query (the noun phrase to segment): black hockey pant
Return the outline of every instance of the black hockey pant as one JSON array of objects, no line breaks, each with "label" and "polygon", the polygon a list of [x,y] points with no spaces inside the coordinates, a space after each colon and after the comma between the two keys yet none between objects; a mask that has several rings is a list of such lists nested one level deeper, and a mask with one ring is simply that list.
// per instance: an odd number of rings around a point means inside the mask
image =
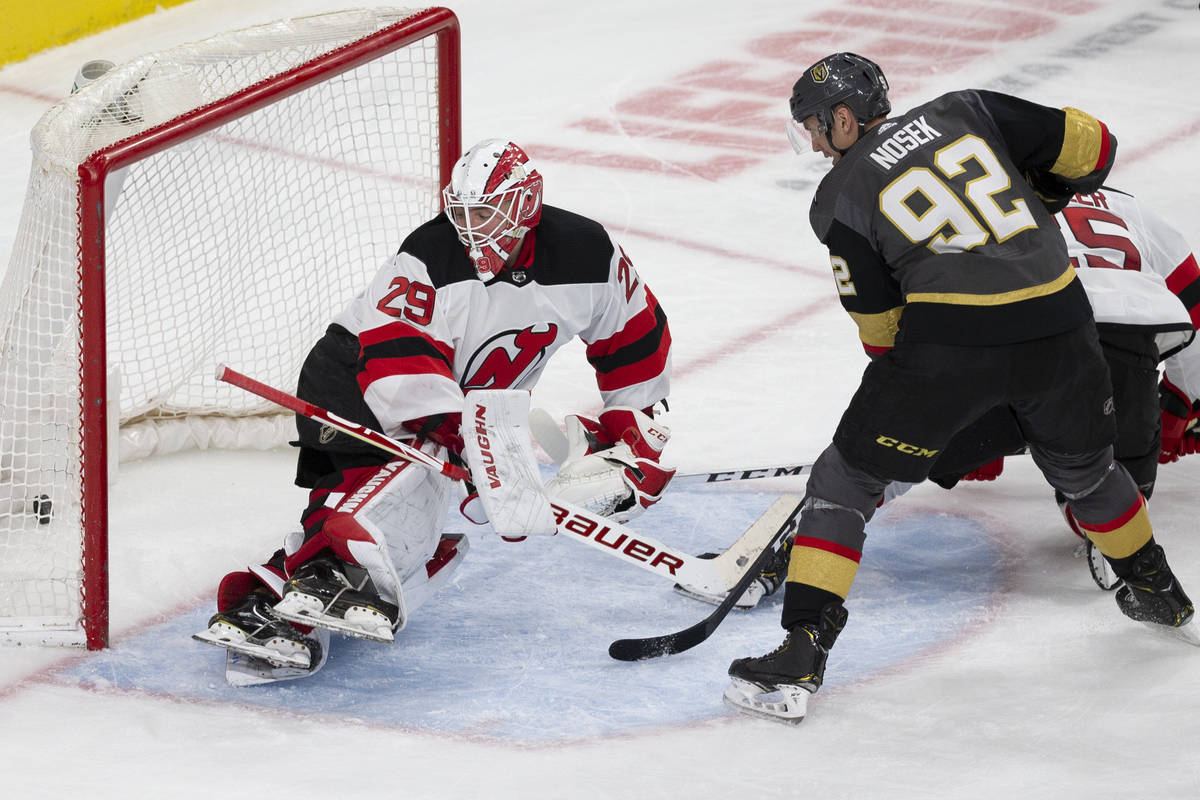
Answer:
[{"label": "black hockey pant", "polygon": [[1105,554],[1123,558],[1147,542],[1152,535],[1134,479],[1111,457],[1115,431],[1110,378],[1092,323],[1065,333],[1034,341],[998,346],[963,346],[928,343],[902,343],[870,364],[836,431],[833,442],[814,464],[791,556],[782,622],[787,629],[798,623],[816,623],[822,606],[846,597],[855,574],[865,538],[865,525],[874,513],[885,486],[892,481],[919,482],[927,476],[937,457],[958,431],[997,405],[1009,408],[1034,459],[1050,485],[1069,498],[1077,519],[1087,530],[1112,528],[1120,539],[1118,550],[1097,542]]}]

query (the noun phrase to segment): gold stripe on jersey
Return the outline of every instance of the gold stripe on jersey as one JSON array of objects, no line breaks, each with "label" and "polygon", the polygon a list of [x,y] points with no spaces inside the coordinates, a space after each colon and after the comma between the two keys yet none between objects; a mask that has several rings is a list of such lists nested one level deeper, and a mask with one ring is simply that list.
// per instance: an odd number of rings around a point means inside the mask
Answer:
[{"label": "gold stripe on jersey", "polygon": [[1076,179],[1089,174],[1097,169],[1105,135],[1099,120],[1075,108],[1068,107],[1063,109],[1065,113],[1063,144],[1057,160],[1049,171],[1069,179]]},{"label": "gold stripe on jersey", "polygon": [[1050,295],[1062,290],[1076,278],[1073,266],[1069,265],[1060,276],[1051,281],[1022,289],[992,294],[981,294],[926,292],[911,293],[906,298],[908,302],[920,302],[975,306],[998,306]]},{"label": "gold stripe on jersey", "polygon": [[898,332],[900,319],[904,306],[898,306],[882,312],[870,313],[848,312],[858,328],[860,338],[863,344],[871,348],[881,348],[886,349],[894,346],[896,336]]},{"label": "gold stripe on jersey", "polygon": [[829,551],[796,545],[790,557],[787,581],[812,586],[835,594],[844,599],[847,597],[859,565],[853,560]]}]

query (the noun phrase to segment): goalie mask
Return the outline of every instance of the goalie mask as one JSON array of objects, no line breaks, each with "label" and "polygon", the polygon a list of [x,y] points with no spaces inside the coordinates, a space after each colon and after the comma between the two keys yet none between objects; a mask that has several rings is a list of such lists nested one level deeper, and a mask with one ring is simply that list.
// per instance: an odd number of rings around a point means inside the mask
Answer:
[{"label": "goalie mask", "polygon": [[853,53],[843,52],[828,56],[807,69],[794,85],[790,103],[792,119],[787,126],[788,138],[797,154],[802,154],[808,150],[807,143],[808,133],[802,124],[805,119],[813,116],[817,123],[815,134],[824,135],[832,125],[833,109],[841,104],[847,106],[859,122],[861,136],[863,124],[890,113],[891,107],[888,97],[888,83],[879,66],[872,61]]},{"label": "goalie mask", "polygon": [[452,170],[450,182],[443,191],[445,210],[481,280],[488,280],[498,274],[528,231],[539,223],[542,205],[542,177],[525,152],[516,144],[500,139],[489,139],[476,144],[464,153]]}]

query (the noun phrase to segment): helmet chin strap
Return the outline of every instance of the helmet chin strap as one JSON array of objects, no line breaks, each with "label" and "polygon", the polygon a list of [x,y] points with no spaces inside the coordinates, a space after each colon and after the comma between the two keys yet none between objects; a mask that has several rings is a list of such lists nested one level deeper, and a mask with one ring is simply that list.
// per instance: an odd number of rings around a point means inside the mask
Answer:
[{"label": "helmet chin strap", "polygon": [[844,157],[850,149],[863,139],[867,130],[865,126],[862,122],[858,122],[858,135],[855,141],[845,148],[839,148],[833,144],[832,135],[828,135],[829,142],[832,149],[838,153],[840,157]]}]

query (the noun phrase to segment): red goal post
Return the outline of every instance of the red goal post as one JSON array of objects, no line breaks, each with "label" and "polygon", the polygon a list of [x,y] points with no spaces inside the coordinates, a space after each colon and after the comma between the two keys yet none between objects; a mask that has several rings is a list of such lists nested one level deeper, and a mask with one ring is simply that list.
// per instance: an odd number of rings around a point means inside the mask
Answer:
[{"label": "red goal post", "polygon": [[277,386],[293,387],[304,356],[330,319],[397,248],[408,231],[441,210],[440,190],[461,150],[458,22],[448,8],[353,10],[273,22],[144,56],[115,69],[48,110],[32,132],[33,166],[13,253],[0,294],[0,643],[72,644],[97,649],[107,645],[110,447],[124,458],[188,447],[272,446],[296,435],[290,414],[215,380],[215,365],[227,360]]}]

